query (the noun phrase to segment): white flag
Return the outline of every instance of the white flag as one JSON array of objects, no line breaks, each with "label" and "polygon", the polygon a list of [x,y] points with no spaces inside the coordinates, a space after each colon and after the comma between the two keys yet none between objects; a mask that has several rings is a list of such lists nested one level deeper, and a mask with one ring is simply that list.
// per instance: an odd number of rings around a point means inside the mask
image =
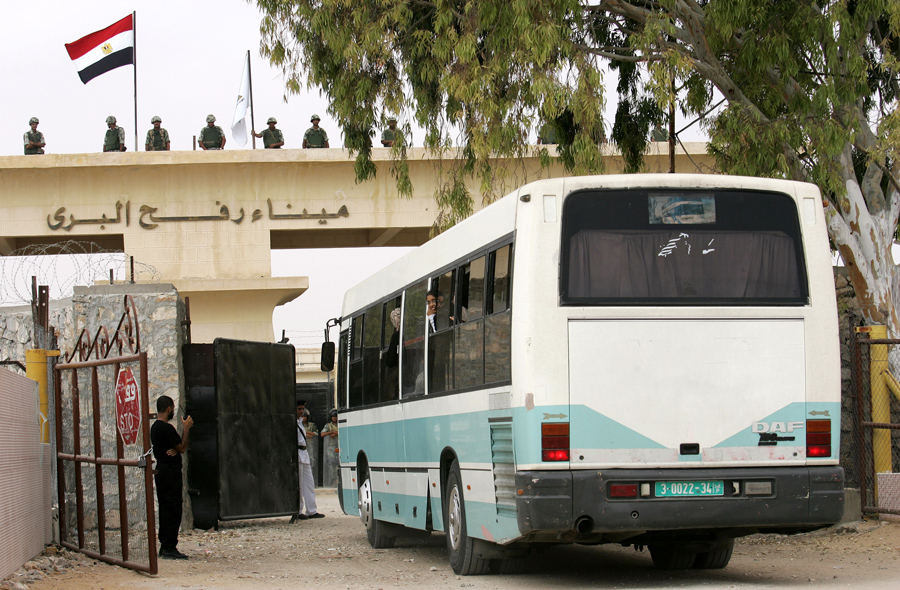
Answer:
[{"label": "white flag", "polygon": [[249,59],[249,51],[244,65],[241,82],[235,108],[234,116],[231,128],[233,139],[241,146],[247,145],[248,137],[246,118],[250,101],[250,82]]}]

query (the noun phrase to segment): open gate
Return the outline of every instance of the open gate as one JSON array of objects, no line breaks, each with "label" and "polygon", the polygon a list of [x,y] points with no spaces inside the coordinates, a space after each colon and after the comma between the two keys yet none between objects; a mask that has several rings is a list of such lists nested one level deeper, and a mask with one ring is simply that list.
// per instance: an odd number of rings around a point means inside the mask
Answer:
[{"label": "open gate", "polygon": [[[127,294],[124,299],[124,312],[112,334],[102,325],[92,338],[85,328],[82,332],[73,351],[64,361],[55,365],[55,403],[60,535],[62,545],[101,561],[153,574],[157,573],[156,532],[153,493],[147,363],[147,354],[141,351],[137,313],[133,299]],[[126,391],[131,413],[117,412],[116,385],[120,384],[119,407],[123,407],[122,390]],[[107,539],[118,535],[118,542]]]}]

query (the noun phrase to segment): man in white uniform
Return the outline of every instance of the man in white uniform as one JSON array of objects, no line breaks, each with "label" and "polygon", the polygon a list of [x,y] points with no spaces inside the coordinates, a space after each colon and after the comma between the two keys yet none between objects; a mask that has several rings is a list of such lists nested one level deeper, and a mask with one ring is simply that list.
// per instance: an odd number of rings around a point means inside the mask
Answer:
[{"label": "man in white uniform", "polygon": [[307,448],[307,434],[302,422],[302,418],[305,412],[305,401],[297,401],[297,429],[300,495],[300,508],[298,513],[291,518],[291,523],[312,518],[324,518],[323,514],[318,513],[315,498],[315,482],[311,468],[310,460]]}]

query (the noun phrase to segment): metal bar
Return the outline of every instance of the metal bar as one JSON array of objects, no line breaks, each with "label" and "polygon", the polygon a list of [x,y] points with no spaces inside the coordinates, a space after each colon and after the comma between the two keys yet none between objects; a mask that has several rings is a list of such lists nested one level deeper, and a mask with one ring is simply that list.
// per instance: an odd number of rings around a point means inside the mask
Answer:
[{"label": "metal bar", "polygon": [[60,363],[55,366],[60,370],[88,368],[96,366],[107,366],[114,363],[114,362],[122,364],[132,362],[136,362],[140,360],[140,354],[134,354],[130,355],[117,356],[114,361],[109,358],[83,361],[74,363]]},{"label": "metal bar", "polygon": [[[153,498],[152,460],[147,459],[145,469],[145,492],[147,512],[148,547],[150,572],[155,575],[158,570],[157,553],[156,549],[157,543],[157,534]],[[140,365],[141,381],[140,385],[141,411],[144,416],[149,416],[149,392],[148,361],[147,352],[140,352]],[[151,447],[149,419],[142,421],[142,430],[143,448],[149,451]]]},{"label": "metal bar", "polygon": [[864,421],[861,425],[874,429],[889,429],[900,430],[900,424],[887,423],[879,422],[872,422]]},{"label": "metal bar", "polygon": [[[864,416],[864,403],[862,385],[863,372],[860,336],[857,329],[850,329],[851,345],[854,361],[854,394],[856,398],[856,413],[855,413],[858,461],[858,472],[860,492],[861,511],[864,511],[868,492],[867,479],[867,461],[865,449],[865,432],[863,424]],[[861,321],[859,327],[863,326]]]},{"label": "metal bar", "polygon": [[[120,526],[120,542],[122,558],[125,562],[129,560],[129,546],[128,542],[130,521],[128,516],[127,501],[127,494],[125,482],[125,467],[120,463],[117,467],[117,478],[119,498]],[[116,446],[117,460],[121,461],[124,457],[124,447],[117,420],[116,425]],[[121,367],[120,362],[114,363],[114,372],[118,377]]]},{"label": "metal bar", "polygon": [[[98,522],[99,550],[101,554],[106,554],[106,542],[105,501],[104,503],[102,465],[95,462],[94,467],[95,475],[96,495]],[[100,408],[99,385],[98,371],[97,367],[91,367],[91,374],[92,403],[93,411],[94,452],[97,459],[102,458],[102,451],[100,427],[100,421],[101,415]]]},{"label": "metal bar", "polygon": [[152,571],[147,565],[123,560],[98,553],[94,551],[73,545],[65,542],[60,544],[71,550],[78,551],[96,560],[115,565],[153,574],[158,572]]},{"label": "metal bar", "polygon": [[885,508],[881,507],[873,506],[863,506],[863,512],[869,513],[892,514],[896,514],[900,515],[900,509]]},{"label": "metal bar", "polygon": [[[77,371],[71,371],[72,379],[73,428],[73,451],[75,455],[79,455],[81,450],[80,439],[80,400]],[[80,465],[75,464],[76,508],[77,519],[78,539],[79,547],[84,547],[84,520],[83,489]]]},{"label": "metal bar", "polygon": [[57,484],[60,536],[61,541],[66,539],[65,481],[64,462],[62,458],[62,429],[61,376],[58,370],[57,377],[54,381],[55,409],[56,418],[55,422],[56,438],[57,462]]},{"label": "metal bar", "polygon": [[87,455],[78,455],[59,453],[58,458],[79,463],[86,463],[100,465],[116,466],[121,465],[127,467],[139,467],[139,461],[135,459],[126,459],[98,458]]}]

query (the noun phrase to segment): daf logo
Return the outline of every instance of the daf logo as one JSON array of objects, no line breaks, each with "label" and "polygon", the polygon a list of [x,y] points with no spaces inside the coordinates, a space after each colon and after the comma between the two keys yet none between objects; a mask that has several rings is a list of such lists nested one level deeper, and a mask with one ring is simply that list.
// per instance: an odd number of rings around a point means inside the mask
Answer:
[{"label": "daf logo", "polygon": [[801,421],[796,421],[792,422],[773,422],[769,423],[763,422],[754,422],[751,427],[753,433],[764,433],[768,432],[777,433],[786,433],[805,428],[805,423]]}]

